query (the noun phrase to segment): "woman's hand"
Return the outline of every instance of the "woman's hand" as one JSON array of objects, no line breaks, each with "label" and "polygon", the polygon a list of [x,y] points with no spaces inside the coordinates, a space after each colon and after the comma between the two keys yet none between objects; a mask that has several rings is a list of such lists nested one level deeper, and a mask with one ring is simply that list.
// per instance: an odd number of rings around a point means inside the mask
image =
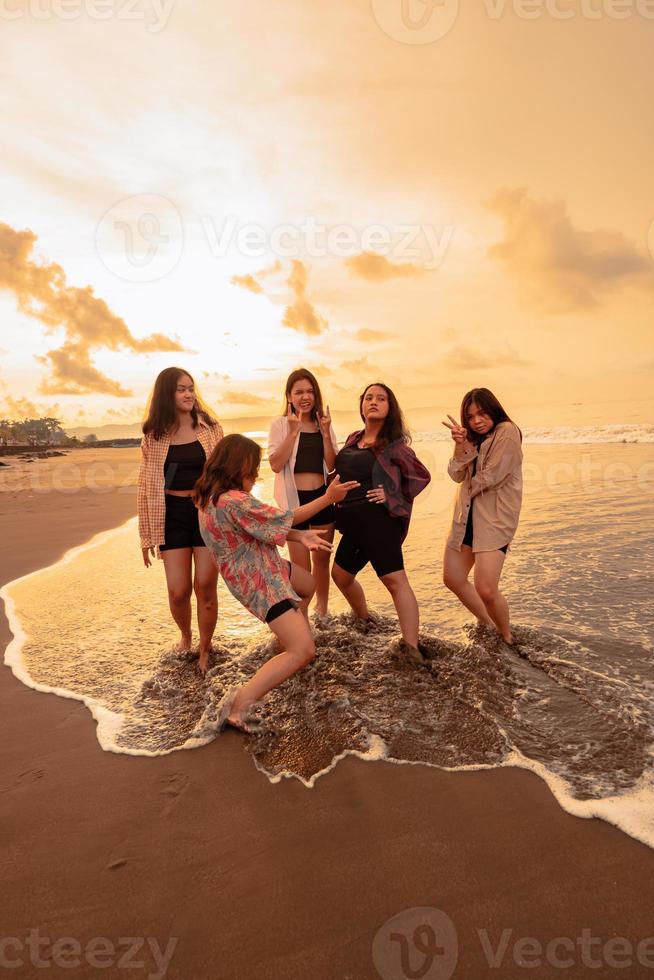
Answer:
[{"label": "woman's hand", "polygon": [[474,449],[473,444],[469,441],[468,436],[467,429],[456,422],[456,421],[452,416],[448,414],[449,422],[444,421],[441,423],[450,429],[452,438],[456,444],[457,447]]},{"label": "woman's hand", "polygon": [[300,430],[301,424],[302,424],[300,416],[294,413],[291,403],[289,401],[287,411],[287,417],[289,433],[295,436]]},{"label": "woman's hand", "polygon": [[324,539],[323,535],[328,533],[326,528],[321,530],[307,530],[299,532],[301,536],[301,543],[310,551],[323,551],[332,552],[332,544]]},{"label": "woman's hand", "polygon": [[143,560],[145,567],[150,567],[151,563],[150,556],[155,557],[155,549],[156,548],[152,547],[141,548],[142,552]]},{"label": "woman's hand", "polygon": [[348,481],[344,483],[340,483],[340,476],[336,475],[327,488],[325,496],[330,504],[341,503],[345,498],[349,491],[360,486],[359,481]]},{"label": "woman's hand", "polygon": [[377,487],[372,489],[367,492],[366,496],[369,501],[373,503],[380,504],[385,503],[387,499],[385,491],[381,484]]},{"label": "woman's hand", "polygon": [[324,438],[329,438],[330,436],[331,418],[329,408],[327,404],[325,415],[320,416],[319,421],[320,432]]}]

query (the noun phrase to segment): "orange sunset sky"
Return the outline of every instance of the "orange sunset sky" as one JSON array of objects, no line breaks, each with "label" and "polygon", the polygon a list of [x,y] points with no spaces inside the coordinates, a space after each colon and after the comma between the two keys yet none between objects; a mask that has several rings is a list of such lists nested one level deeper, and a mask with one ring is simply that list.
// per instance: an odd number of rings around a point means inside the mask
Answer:
[{"label": "orange sunset sky", "polygon": [[654,291],[654,140],[649,93],[654,90],[654,6],[643,0],[516,0],[461,3],[414,0],[282,0],[235,3],[149,0],[0,0],[0,98],[4,133],[0,197],[0,413],[10,418],[53,413],[69,427],[138,422],[155,374],[172,362],[187,366],[220,416],[267,415],[278,409],[287,372],[301,363],[316,370],[333,411],[353,409],[362,384],[382,378],[395,387],[406,409],[456,410],[464,390],[476,384],[491,387],[526,424],[649,421],[654,363],[651,340]]}]

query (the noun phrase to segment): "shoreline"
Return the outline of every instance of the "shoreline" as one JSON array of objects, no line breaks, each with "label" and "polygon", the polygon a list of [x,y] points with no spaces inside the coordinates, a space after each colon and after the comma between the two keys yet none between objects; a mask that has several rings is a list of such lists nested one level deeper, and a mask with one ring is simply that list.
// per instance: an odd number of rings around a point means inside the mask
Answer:
[{"label": "shoreline", "polygon": [[[513,929],[513,937],[578,937],[587,928],[606,942],[618,934],[636,943],[654,933],[649,914],[654,853],[603,820],[576,818],[563,811],[539,776],[513,768],[454,773],[415,765],[365,765],[356,758],[344,759],[309,792],[295,779],[271,785],[242,750],[240,736],[230,733],[197,750],[147,758],[105,753],[97,742],[89,712],[75,701],[42,695],[26,687],[7,669],[1,671],[0,706],[10,737],[0,744],[1,812],[8,835],[3,871],[6,890],[13,895],[13,912],[5,917],[5,936],[25,937],[32,927],[51,937],[148,936],[179,938],[165,976],[189,980],[206,977],[379,977],[372,958],[373,937],[387,920],[403,910],[426,906],[440,909],[454,921],[459,939],[458,977],[498,977],[476,935],[486,929],[496,948],[503,929]],[[31,499],[28,533],[22,533],[15,516],[26,512],[12,496],[0,516],[3,544],[0,586],[56,562],[66,551],[134,516],[133,496],[82,491],[74,495],[54,493]],[[501,977],[525,976],[510,948],[501,968]],[[11,638],[3,608],[0,633],[3,649]],[[83,970],[53,968],[51,975],[84,976]],[[635,962],[622,976],[642,976],[642,965]],[[27,965],[12,972],[19,978],[34,975]],[[607,962],[594,976],[613,975]]]}]

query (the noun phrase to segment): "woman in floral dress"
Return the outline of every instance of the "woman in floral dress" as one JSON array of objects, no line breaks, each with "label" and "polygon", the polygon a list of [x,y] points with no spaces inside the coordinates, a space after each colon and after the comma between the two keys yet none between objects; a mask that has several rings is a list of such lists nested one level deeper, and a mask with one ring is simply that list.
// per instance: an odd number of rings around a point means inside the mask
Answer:
[{"label": "woman in floral dress", "polygon": [[357,485],[355,481],[341,484],[338,478],[331,483],[323,496],[298,508],[284,511],[259,501],[251,492],[258,475],[262,451],[255,442],[240,434],[232,434],[222,439],[208,460],[202,476],[196,485],[195,501],[199,511],[200,532],[230,592],[257,618],[267,623],[279,641],[282,651],[264,664],[248,682],[233,691],[225,722],[249,734],[246,716],[250,706],[310,662],[316,652],[308,622],[298,609],[301,602],[314,594],[314,579],[308,571],[283,559],[278,550],[288,540],[300,542],[311,551],[318,549],[332,551],[320,530],[293,530],[293,524],[304,522],[329,505],[340,501]]}]

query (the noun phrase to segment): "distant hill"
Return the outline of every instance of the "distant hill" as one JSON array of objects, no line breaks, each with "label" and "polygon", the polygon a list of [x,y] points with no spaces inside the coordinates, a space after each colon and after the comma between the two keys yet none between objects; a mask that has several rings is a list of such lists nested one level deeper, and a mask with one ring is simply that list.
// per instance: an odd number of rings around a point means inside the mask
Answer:
[{"label": "distant hill", "polygon": [[[67,436],[77,436],[81,441],[86,435],[94,433],[100,441],[123,438],[136,438],[141,436],[141,422],[127,424],[113,423],[93,427],[85,426],[65,429]],[[240,432],[267,431],[272,419],[272,415],[230,418],[220,417],[225,433]],[[437,426],[440,416],[437,409],[424,407],[407,411],[410,423],[415,428],[431,428]],[[362,424],[356,413],[349,412],[333,411],[332,415],[338,436],[341,438]]]},{"label": "distant hill", "polygon": [[[95,434],[99,440],[107,440],[125,438],[138,438],[141,434],[141,422],[127,424],[115,423],[96,426],[83,426],[65,429],[66,433],[69,437],[77,436],[82,441],[88,434]],[[271,420],[271,416],[226,419],[221,416],[220,420],[226,433],[231,432],[256,431],[267,430]]]}]

